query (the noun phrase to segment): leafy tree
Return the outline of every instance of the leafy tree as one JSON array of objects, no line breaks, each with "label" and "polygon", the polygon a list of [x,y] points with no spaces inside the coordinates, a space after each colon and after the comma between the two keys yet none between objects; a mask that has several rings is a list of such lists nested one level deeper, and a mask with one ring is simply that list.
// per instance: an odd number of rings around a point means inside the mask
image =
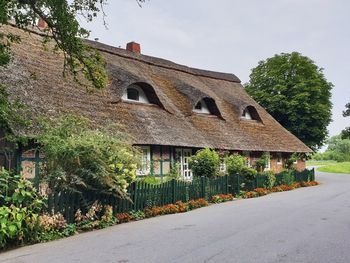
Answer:
[{"label": "leafy tree", "polygon": [[279,123],[296,136],[313,150],[319,148],[324,142],[328,133],[327,127],[331,120],[331,110],[332,104],[330,100],[333,84],[327,81],[323,73],[323,69],[318,67],[311,59],[296,52],[291,53],[283,53],[259,62],[258,66],[251,71],[249,83],[245,85],[247,92],[275,118]]},{"label": "leafy tree", "polygon": [[[350,127],[346,127],[341,133],[342,140],[343,139],[350,139]],[[345,117],[349,117],[350,115],[350,103],[348,103],[344,106],[347,108],[343,111],[343,116]]]},{"label": "leafy tree", "polygon": [[328,144],[327,150],[323,153],[318,153],[313,156],[313,159],[318,160],[334,160],[339,162],[350,161],[350,139],[342,139],[342,135],[336,135],[327,140],[327,144]]},{"label": "leafy tree", "polygon": [[[42,31],[46,33],[45,41],[53,39],[56,44],[56,48],[63,52],[65,60],[64,66],[70,70],[76,78],[81,73],[91,82],[95,88],[100,89],[105,87],[108,80],[105,68],[105,63],[99,52],[85,45],[82,39],[88,37],[89,32],[80,26],[77,17],[81,18],[85,18],[86,21],[90,22],[102,11],[104,16],[103,9],[107,2],[107,0],[24,0],[0,0],[0,26],[8,24],[12,18],[18,27],[25,28],[30,25],[35,25],[38,18],[40,18],[46,22],[48,27]],[[20,42],[19,36],[4,33],[0,33],[0,66],[6,65],[10,62],[11,56],[11,43],[16,42]],[[135,0],[139,5],[146,0]]]},{"label": "leafy tree", "polygon": [[220,165],[220,158],[218,154],[215,150],[212,150],[207,148],[205,149],[199,150],[196,154],[190,158],[189,164],[195,176],[215,177],[219,175]]}]

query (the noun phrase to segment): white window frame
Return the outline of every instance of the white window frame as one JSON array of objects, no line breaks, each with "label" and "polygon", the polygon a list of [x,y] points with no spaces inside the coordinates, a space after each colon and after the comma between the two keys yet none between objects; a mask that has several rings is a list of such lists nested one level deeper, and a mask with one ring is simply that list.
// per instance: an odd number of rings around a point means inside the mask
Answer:
[{"label": "white window frame", "polygon": [[[150,146],[140,146],[141,154],[140,167],[137,168],[137,172],[136,172],[138,176],[147,175],[149,175],[151,170],[151,159]],[[146,155],[145,153],[146,151]],[[144,162],[145,160],[145,164]],[[145,166],[145,170],[144,168]]]},{"label": "white window frame", "polygon": [[[122,99],[124,101],[133,102],[149,104],[150,103],[145,93],[142,88],[135,84],[131,84],[133,85],[128,86],[125,90],[123,94]],[[128,98],[128,89],[134,89],[138,91],[139,95],[139,100],[133,100]]]},{"label": "white window frame", "polygon": [[226,171],[226,164],[224,159],[223,158],[220,162],[220,172],[225,173]]}]

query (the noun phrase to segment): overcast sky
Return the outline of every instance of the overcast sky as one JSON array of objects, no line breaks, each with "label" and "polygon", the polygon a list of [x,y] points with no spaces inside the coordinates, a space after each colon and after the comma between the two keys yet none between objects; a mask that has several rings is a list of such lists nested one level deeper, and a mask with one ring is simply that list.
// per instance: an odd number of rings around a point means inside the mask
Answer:
[{"label": "overcast sky", "polygon": [[248,0],[244,1],[232,0],[152,0],[148,1],[140,8],[134,0],[108,0],[109,4],[105,8],[108,30],[104,27],[101,20],[96,20],[87,26],[92,32],[91,39],[98,37],[100,42],[124,48],[127,42],[135,41],[140,43],[143,54],[164,58],[185,65],[199,68],[236,74],[244,83],[248,81],[251,69],[257,65],[258,61],[265,59],[279,53],[296,51],[311,58],[320,67],[324,68],[324,73],[328,81],[334,84],[332,101],[333,105],[333,121],[329,127],[330,135],[339,134],[343,128],[350,125],[350,117],[346,118],[342,117],[342,111],[346,103],[350,101],[350,0]]}]

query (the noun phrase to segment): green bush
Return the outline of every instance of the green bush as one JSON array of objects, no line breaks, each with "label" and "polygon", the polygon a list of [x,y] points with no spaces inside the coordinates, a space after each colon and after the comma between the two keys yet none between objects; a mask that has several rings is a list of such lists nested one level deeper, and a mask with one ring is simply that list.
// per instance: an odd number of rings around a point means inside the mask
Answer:
[{"label": "green bush", "polygon": [[49,122],[43,122],[42,134],[38,137],[38,142],[42,145],[41,149],[45,155],[45,160],[44,180],[46,180],[51,190],[56,191],[61,191],[82,192],[85,190],[91,190],[96,192],[110,194],[121,197],[126,197],[127,187],[136,178],[137,156],[134,148],[126,140],[122,134],[115,134],[111,130],[103,129],[92,129],[88,120],[79,117],[68,115],[55,120],[55,123]]},{"label": "green bush", "polygon": [[3,168],[0,172],[0,188],[1,192],[0,197],[0,222],[1,226],[0,231],[0,248],[32,242],[36,241],[41,230],[40,227],[38,218],[43,206],[44,202],[37,194],[31,183],[17,175],[12,175]]},{"label": "green bush", "polygon": [[276,180],[275,184],[276,186],[281,185],[292,185],[295,181],[294,171],[292,170],[286,170],[276,175]]},{"label": "green bush", "polygon": [[257,172],[256,170],[246,166],[246,157],[236,154],[228,156],[225,159],[226,168],[229,175],[234,175],[238,174],[240,177],[242,181],[241,182],[245,185],[252,184],[256,178]]},{"label": "green bush", "polygon": [[263,177],[264,175],[266,179],[265,178],[264,186],[265,188],[270,189],[274,186],[276,181],[276,177],[274,173],[275,172],[270,171],[266,171],[262,173]]},{"label": "green bush", "polygon": [[220,163],[220,158],[217,152],[213,150],[207,148],[201,150],[196,153],[196,155],[192,156],[189,161],[190,168],[192,169],[194,176],[204,176],[209,178],[218,176],[219,175]]},{"label": "green bush", "polygon": [[235,174],[239,174],[246,166],[246,158],[240,155],[236,154],[228,156],[225,159],[226,169],[229,175]]},{"label": "green bush", "polygon": [[268,163],[270,159],[270,155],[266,153],[264,153],[257,161],[256,159],[255,166],[256,170],[260,172],[263,172],[268,165]]}]

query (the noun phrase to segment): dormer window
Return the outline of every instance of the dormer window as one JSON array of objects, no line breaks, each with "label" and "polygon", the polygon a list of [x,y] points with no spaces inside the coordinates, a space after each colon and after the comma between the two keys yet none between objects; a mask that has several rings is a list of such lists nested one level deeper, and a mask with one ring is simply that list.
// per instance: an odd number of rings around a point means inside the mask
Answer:
[{"label": "dormer window", "polygon": [[255,107],[251,106],[247,106],[242,112],[241,119],[246,120],[252,120],[261,122],[261,119]]},{"label": "dormer window", "polygon": [[249,120],[252,120],[252,116],[251,115],[247,109],[245,109],[244,111],[243,109],[242,118]]},{"label": "dormer window", "polygon": [[211,113],[205,101],[203,100],[205,99],[203,99],[199,101],[195,106],[193,110],[194,112],[199,113],[207,114],[211,114]]},{"label": "dormer window", "polygon": [[126,89],[122,97],[123,100],[133,102],[146,103],[150,103],[148,98],[142,87],[136,84],[132,84]]}]

